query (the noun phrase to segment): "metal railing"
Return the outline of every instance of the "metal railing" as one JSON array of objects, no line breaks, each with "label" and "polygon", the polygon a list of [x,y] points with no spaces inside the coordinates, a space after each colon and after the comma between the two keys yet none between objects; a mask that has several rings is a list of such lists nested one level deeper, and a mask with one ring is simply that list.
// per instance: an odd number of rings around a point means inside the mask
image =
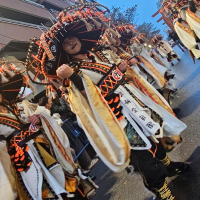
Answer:
[{"label": "metal railing", "polygon": [[63,123],[62,127],[65,132],[67,135],[69,139],[71,148],[73,148],[76,152],[75,148],[76,149],[75,143],[77,142],[77,138],[78,139],[80,143],[79,144],[81,143],[81,149],[77,152],[76,153],[76,157],[75,155],[74,160],[75,162],[87,147],[90,143],[87,138],[85,134],[84,135],[83,131],[78,130],[77,128],[72,125],[73,123],[69,117],[68,119],[64,120]]},{"label": "metal railing", "polygon": [[0,17],[0,22],[2,22],[16,25],[23,26],[27,27],[34,28],[38,29],[38,27],[42,29],[43,31],[44,29],[44,27],[39,25],[29,23],[15,20],[10,19],[6,18]]},{"label": "metal railing", "polygon": [[46,9],[44,8],[46,7],[42,5],[30,0],[19,0],[25,2],[38,7]]}]

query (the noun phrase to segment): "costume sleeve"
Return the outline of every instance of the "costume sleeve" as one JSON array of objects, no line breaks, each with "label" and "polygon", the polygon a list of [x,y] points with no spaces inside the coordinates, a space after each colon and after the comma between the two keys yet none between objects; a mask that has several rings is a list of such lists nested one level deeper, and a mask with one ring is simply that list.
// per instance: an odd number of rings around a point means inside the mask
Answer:
[{"label": "costume sleeve", "polygon": [[132,59],[134,57],[132,55],[128,53],[124,50],[121,48],[117,48],[117,53],[120,57],[121,59],[128,60],[128,61]]},{"label": "costume sleeve", "polygon": [[79,90],[79,91],[83,91],[84,89],[83,83],[81,78],[77,73],[73,73],[69,78],[75,85]]}]

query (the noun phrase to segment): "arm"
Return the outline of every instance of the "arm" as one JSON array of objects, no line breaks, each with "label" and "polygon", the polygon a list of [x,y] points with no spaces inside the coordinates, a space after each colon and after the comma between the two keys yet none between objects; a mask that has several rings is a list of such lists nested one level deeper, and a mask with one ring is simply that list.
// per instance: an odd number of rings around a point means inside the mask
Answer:
[{"label": "arm", "polygon": [[57,69],[57,76],[60,78],[66,79],[69,78],[79,90],[84,96],[86,95],[83,84],[81,77],[73,71],[73,69],[69,66],[65,64],[63,65]]}]

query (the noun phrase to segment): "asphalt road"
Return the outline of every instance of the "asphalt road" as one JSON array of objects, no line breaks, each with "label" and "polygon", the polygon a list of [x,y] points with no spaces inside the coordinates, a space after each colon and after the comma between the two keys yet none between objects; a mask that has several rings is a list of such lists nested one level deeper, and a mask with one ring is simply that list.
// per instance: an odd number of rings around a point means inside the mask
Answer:
[{"label": "asphalt road", "polygon": [[[183,140],[182,144],[177,146],[169,155],[172,161],[186,161],[190,163],[192,169],[187,174],[170,179],[168,179],[170,187],[177,200],[200,200],[200,129],[200,61],[196,61],[195,65],[189,55],[188,51],[184,53],[179,50],[176,46],[175,49],[181,57],[181,61],[175,64],[176,65],[172,68],[176,75],[176,82],[179,89],[172,102],[172,108],[181,108],[181,112],[178,117],[189,127],[182,133]],[[97,176],[96,182],[99,186],[96,196],[91,200],[150,200],[154,196],[147,190],[146,190],[143,184],[142,179],[139,174],[127,175],[126,171],[116,174],[113,173],[100,161],[94,168],[92,173]]]}]

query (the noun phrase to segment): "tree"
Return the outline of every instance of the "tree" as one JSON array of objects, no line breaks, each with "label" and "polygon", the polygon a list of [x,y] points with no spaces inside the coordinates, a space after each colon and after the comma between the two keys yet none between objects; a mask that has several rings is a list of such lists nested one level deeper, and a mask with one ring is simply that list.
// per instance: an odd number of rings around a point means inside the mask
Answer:
[{"label": "tree", "polygon": [[146,35],[146,37],[150,42],[152,38],[156,35],[160,33],[160,30],[155,27],[152,23],[145,23],[144,21],[144,23],[136,27],[136,30],[140,33],[145,33]]},{"label": "tree", "polygon": [[[123,8],[125,7],[112,7],[111,12],[111,24],[118,24],[119,21],[119,24],[128,23],[135,25],[137,20],[137,16],[140,14],[137,14],[137,5],[135,5],[129,8],[125,9]],[[160,29],[159,31],[152,23],[145,23],[145,22],[140,25],[136,26],[136,31],[139,33],[144,33],[146,34],[146,38],[150,41],[154,36],[160,33]]]},{"label": "tree", "polygon": [[113,24],[117,24],[119,21],[120,25],[122,23],[131,23],[133,24],[135,22],[137,14],[137,5],[135,5],[131,7],[124,10],[124,8],[122,7],[112,7],[111,12],[111,23]]}]

